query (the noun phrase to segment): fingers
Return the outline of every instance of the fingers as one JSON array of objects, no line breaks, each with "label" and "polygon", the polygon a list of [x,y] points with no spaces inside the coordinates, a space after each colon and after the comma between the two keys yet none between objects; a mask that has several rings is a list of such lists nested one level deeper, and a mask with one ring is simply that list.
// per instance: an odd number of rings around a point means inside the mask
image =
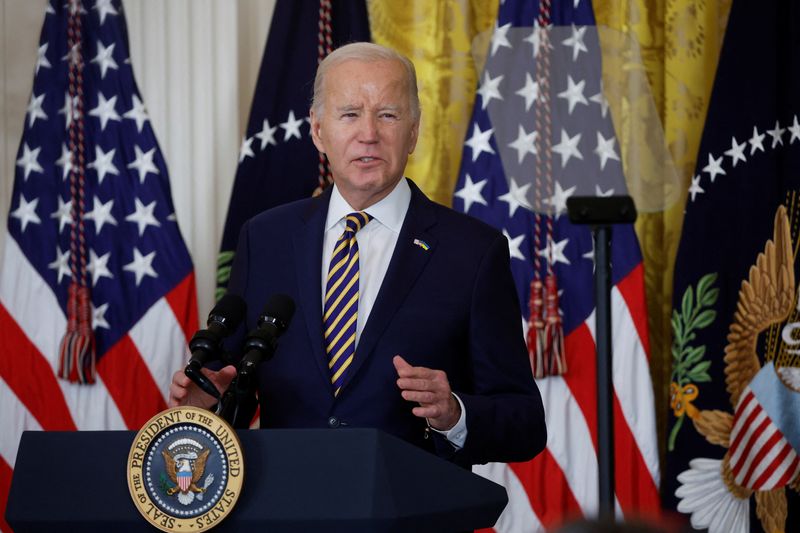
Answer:
[{"label": "fingers", "polygon": [[[168,406],[172,407],[188,405],[207,408],[215,404],[216,399],[202,391],[183,371],[178,371],[173,376],[169,389],[169,395]],[[234,366],[230,365],[218,371],[211,370],[207,368],[202,368],[201,371],[220,391],[225,391],[229,386],[231,382],[236,375],[237,371]]]},{"label": "fingers", "polygon": [[236,377],[237,373],[236,367],[232,365],[229,365],[218,371],[214,371],[206,368],[201,369],[201,370],[221,392],[224,392],[228,387],[233,379]]},{"label": "fingers", "polygon": [[188,388],[192,381],[185,375],[183,371],[178,371],[173,376],[173,378],[169,388],[169,396],[168,407],[175,407],[180,405],[184,405],[186,399],[188,395]]},{"label": "fingers", "polygon": [[431,379],[438,371],[419,366],[413,366],[406,362],[400,355],[393,357],[393,362],[400,378],[405,378],[407,377],[412,378]]},{"label": "fingers", "polygon": [[[400,355],[393,357],[393,362],[398,374],[397,385],[403,391],[411,391],[441,393],[450,394],[450,386],[445,372],[424,367],[416,366],[412,366],[405,361]],[[415,399],[412,401],[420,401]]]},{"label": "fingers", "polygon": [[415,402],[422,404],[428,404],[436,402],[440,395],[436,393],[429,391],[401,390],[401,395],[405,400]]},{"label": "fingers", "polygon": [[183,370],[179,370],[173,374],[172,383],[181,387],[187,387],[191,383],[191,379],[185,374]]},{"label": "fingers", "polygon": [[417,416],[428,418],[439,418],[449,406],[452,398],[450,386],[443,372],[436,371],[435,378],[427,380],[423,379],[400,378],[396,381],[401,391],[401,395],[405,400],[418,403],[419,407],[411,411]]},{"label": "fingers", "polygon": [[416,416],[421,418],[425,418],[431,420],[437,420],[441,418],[445,414],[445,410],[439,405],[430,405],[428,406],[420,406],[412,408],[412,413]]},{"label": "fingers", "polygon": [[233,365],[229,365],[224,367],[220,370],[220,376],[224,376],[227,379],[231,380],[236,377],[237,373],[237,368]]},{"label": "fingers", "polygon": [[440,393],[446,395],[450,394],[450,387],[445,371],[429,369],[424,367],[409,367],[398,372],[397,384],[400,389],[406,391],[414,391]]},{"label": "fingers", "polygon": [[435,428],[445,430],[453,427],[460,415],[460,408],[452,395],[452,391],[447,376],[445,372],[424,367],[416,367],[411,365],[399,355],[393,358],[393,363],[398,375],[397,384],[403,399],[419,404],[412,409],[412,414],[418,417],[427,419],[429,424]]},{"label": "fingers", "polygon": [[439,383],[437,380],[430,378],[427,379],[421,378],[399,377],[397,381],[398,387],[403,390],[414,390],[423,391],[434,390]]},{"label": "fingers", "polygon": [[413,378],[423,380],[430,380],[435,378],[437,373],[444,374],[442,371],[435,370],[424,367],[416,367],[411,365],[398,355],[393,358],[393,363],[397,371],[400,378]]},{"label": "fingers", "polygon": [[414,368],[410,364],[405,361],[400,355],[396,355],[392,361],[399,375],[407,369]]}]

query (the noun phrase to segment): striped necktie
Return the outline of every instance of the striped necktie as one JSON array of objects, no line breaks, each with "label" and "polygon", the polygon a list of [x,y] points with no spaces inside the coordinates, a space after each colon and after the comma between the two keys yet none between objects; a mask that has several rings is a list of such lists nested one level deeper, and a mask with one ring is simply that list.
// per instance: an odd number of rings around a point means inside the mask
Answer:
[{"label": "striped necktie", "polygon": [[327,276],[323,317],[324,336],[332,385],[337,396],[341,388],[347,368],[351,365],[354,356],[359,294],[359,250],[355,234],[373,218],[365,212],[355,212],[347,215],[345,229],[335,246],[331,259]]}]

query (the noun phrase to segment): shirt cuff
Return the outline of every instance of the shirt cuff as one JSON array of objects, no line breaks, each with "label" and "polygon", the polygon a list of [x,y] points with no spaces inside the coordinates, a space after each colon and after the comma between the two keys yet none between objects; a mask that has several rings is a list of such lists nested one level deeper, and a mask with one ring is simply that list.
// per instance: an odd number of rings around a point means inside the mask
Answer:
[{"label": "shirt cuff", "polygon": [[464,404],[459,397],[455,393],[451,393],[458,403],[460,407],[461,414],[459,419],[455,425],[450,429],[446,431],[439,430],[429,425],[430,429],[442,435],[459,451],[463,447],[468,433],[466,425],[466,417]]}]

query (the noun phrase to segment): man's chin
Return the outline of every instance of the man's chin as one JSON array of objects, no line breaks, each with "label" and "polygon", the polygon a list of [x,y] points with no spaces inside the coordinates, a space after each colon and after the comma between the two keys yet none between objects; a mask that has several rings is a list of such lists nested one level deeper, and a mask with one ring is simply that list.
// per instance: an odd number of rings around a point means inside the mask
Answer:
[{"label": "man's chin", "polygon": [[345,180],[353,190],[364,191],[364,192],[372,190],[384,188],[388,184],[396,182],[386,175],[385,168],[379,167],[380,168],[362,169],[355,169],[347,176]]},{"label": "man's chin", "polygon": [[372,173],[370,174],[360,174],[356,176],[351,176],[345,180],[335,181],[340,192],[345,199],[356,209],[363,209],[378,202],[390,193],[402,177],[392,180],[379,173]]}]

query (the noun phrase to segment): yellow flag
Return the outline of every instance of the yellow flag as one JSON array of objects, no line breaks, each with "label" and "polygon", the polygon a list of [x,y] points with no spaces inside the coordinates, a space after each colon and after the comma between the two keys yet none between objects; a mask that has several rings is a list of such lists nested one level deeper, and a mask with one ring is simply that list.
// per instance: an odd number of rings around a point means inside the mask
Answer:
[{"label": "yellow flag", "polygon": [[419,139],[416,150],[409,160],[406,175],[414,180],[429,197],[442,204],[451,205],[453,191],[458,175],[466,129],[474,101],[478,75],[473,57],[473,39],[478,35],[491,29],[497,14],[497,2],[458,0],[416,0],[400,2],[393,0],[369,0],[368,5],[372,38],[375,43],[391,47],[407,56],[414,62],[418,78],[422,115]]},{"label": "yellow flag", "polygon": [[670,316],[672,304],[673,267],[679,241],[688,186],[696,165],[696,159],[731,1],[699,2],[691,0],[608,0],[594,3],[597,26],[610,28],[610,34],[636,44],[624,53],[603,41],[604,83],[608,71],[618,78],[625,77],[626,69],[637,68],[630,53],[635,48],[649,83],[655,111],[663,127],[663,136],[658,143],[664,143],[675,180],[667,179],[648,163],[646,155],[652,153],[652,136],[641,130],[642,108],[636,105],[636,95],[624,94],[610,103],[624,161],[637,160],[640,166],[625,164],[626,177],[633,177],[649,191],[651,200],[660,195],[662,206],[649,204],[652,209],[641,209],[636,228],[644,259],[651,349],[651,372],[656,390],[657,426],[662,459],[671,366],[671,341]]}]

